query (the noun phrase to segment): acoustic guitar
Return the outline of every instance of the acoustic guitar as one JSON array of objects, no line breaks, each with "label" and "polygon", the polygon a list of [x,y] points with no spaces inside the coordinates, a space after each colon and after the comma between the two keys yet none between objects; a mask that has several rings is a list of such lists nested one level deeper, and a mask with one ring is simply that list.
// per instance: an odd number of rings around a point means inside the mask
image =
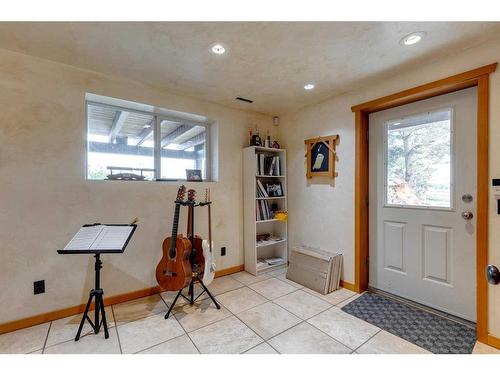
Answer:
[{"label": "acoustic guitar", "polygon": [[180,207],[184,200],[186,190],[185,186],[181,186],[178,191],[175,206],[175,210],[171,236],[165,239],[162,247],[163,255],[156,268],[156,278],[159,285],[167,291],[177,291],[182,289],[190,283],[192,276],[191,266],[189,259],[191,248],[191,242],[186,238],[181,235],[178,236],[178,228]]},{"label": "acoustic guitar", "polygon": [[188,191],[188,212],[187,233],[187,237],[191,242],[191,254],[190,259],[192,267],[194,272],[198,273],[199,275],[203,274],[205,263],[205,259],[203,255],[203,246],[202,248],[203,239],[199,236],[194,234],[194,212],[195,198],[196,192],[193,188]]},{"label": "acoustic guitar", "polygon": [[205,264],[203,278],[202,280],[205,285],[209,285],[213,281],[215,274],[216,267],[215,262],[215,258],[212,251],[213,247],[212,235],[211,226],[211,213],[210,190],[206,188],[205,197],[205,202],[208,206],[208,230],[209,236],[208,241],[204,240],[202,245],[203,247],[203,253],[205,260]]}]

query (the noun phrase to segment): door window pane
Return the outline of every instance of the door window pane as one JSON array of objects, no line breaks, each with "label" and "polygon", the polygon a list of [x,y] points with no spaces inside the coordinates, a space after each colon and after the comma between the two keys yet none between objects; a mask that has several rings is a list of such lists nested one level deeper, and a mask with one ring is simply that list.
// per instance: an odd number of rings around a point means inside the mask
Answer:
[{"label": "door window pane", "polygon": [[133,111],[117,109],[113,107],[95,104],[89,104],[87,108],[88,124],[88,134],[87,175],[88,179],[139,179],[154,180],[154,157],[153,126],[154,116]]},{"label": "door window pane", "polygon": [[422,114],[392,121],[386,122],[386,201],[387,205],[417,206],[443,208],[451,208],[451,196],[452,192],[451,175],[451,108]]},{"label": "door window pane", "polygon": [[190,125],[185,123],[166,120],[162,120],[160,124],[161,139],[160,143],[161,151],[161,179],[186,179],[186,169],[197,169],[201,170],[202,178],[206,180],[205,171],[206,139],[206,127],[197,125]]}]

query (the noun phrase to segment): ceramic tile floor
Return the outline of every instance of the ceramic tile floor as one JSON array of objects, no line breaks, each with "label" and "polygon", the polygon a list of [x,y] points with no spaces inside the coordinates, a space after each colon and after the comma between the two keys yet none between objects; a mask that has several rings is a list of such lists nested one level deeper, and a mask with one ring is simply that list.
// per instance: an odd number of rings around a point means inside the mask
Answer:
[{"label": "ceramic tile floor", "polygon": [[[81,315],[74,316],[0,335],[0,353],[20,353],[47,354],[51,353],[152,354],[244,353],[249,354],[315,354],[428,353],[426,350],[343,312],[339,308],[360,296],[346,289],[340,289],[327,297],[287,280],[283,268],[257,277],[244,272],[218,278],[209,286],[221,305],[220,311],[216,309],[209,299],[201,298],[192,306],[182,302],[177,305],[169,319],[165,321],[164,316],[176,293],[168,292],[106,307],[106,313],[109,323],[110,338],[105,340],[102,332],[97,336],[90,332],[88,324],[79,343],[74,338]],[[500,351],[477,342],[474,353],[500,353]]]}]

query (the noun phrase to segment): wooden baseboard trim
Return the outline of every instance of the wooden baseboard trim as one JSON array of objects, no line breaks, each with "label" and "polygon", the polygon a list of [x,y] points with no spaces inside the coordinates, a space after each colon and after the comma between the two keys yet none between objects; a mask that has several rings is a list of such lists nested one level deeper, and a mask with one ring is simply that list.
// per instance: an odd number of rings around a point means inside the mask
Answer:
[{"label": "wooden baseboard trim", "polygon": [[[21,319],[0,324],[0,334],[9,332],[63,318],[78,314],[84,312],[86,304],[82,304],[53,311]],[[162,287],[156,286],[116,295],[103,298],[106,306],[125,302],[159,293],[163,291]],[[244,268],[244,264],[216,271],[215,278],[242,271]],[[95,308],[92,303],[91,309]]]},{"label": "wooden baseboard trim", "polygon": [[221,270],[215,272],[215,277],[219,277],[235,273],[239,272],[244,271],[244,265],[242,264],[240,265],[239,265]]},{"label": "wooden baseboard trim", "polygon": [[487,344],[497,349],[500,349],[500,338],[496,337],[492,335],[488,335],[487,342]]},{"label": "wooden baseboard trim", "polygon": [[351,291],[357,292],[354,284],[341,280],[340,281],[340,286]]}]

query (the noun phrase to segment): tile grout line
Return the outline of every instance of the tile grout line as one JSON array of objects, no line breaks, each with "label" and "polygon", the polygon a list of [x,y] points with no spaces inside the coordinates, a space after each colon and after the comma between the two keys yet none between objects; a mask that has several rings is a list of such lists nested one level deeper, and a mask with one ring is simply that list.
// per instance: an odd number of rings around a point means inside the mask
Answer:
[{"label": "tile grout line", "polygon": [[[242,323],[264,340],[264,342],[268,343],[274,350],[281,354],[278,350],[269,343],[269,340],[295,327],[304,322],[317,329],[325,334],[336,342],[350,350],[352,355],[352,349],[345,344],[339,341],[327,333],[317,327],[314,326],[306,320],[311,319],[320,314],[334,307],[338,308],[337,305],[350,298],[354,297],[355,295],[348,297],[334,305],[331,302],[321,299],[331,305],[326,309],[317,313],[306,319],[303,319],[287,309],[279,305],[272,300],[268,300],[268,301],[283,309],[293,315],[300,320],[300,322],[270,337],[266,340],[256,332],[250,327],[242,321]],[[295,290],[274,299],[275,300],[293,293],[299,290],[304,290],[297,288]],[[268,298],[258,292],[247,285],[251,289],[263,297],[267,299]],[[308,293],[310,295],[319,299],[321,298]],[[252,308],[244,310],[245,312]],[[240,321],[242,320],[235,315]],[[261,303],[263,304],[257,305],[260,306],[265,303]],[[255,306],[251,308],[258,307]],[[267,279],[262,281],[269,280]],[[293,287],[292,285],[288,284],[289,285]],[[278,277],[273,277],[276,278]],[[303,291],[306,292],[308,291]]]},{"label": "tile grout line", "polygon": [[[259,345],[266,341],[263,337],[244,322],[236,315],[234,314],[232,315],[246,327],[256,334],[259,338],[263,340],[263,341],[256,345],[254,347]],[[245,351],[251,350],[253,347]],[[244,352],[242,352],[238,354],[243,354]]]},{"label": "tile grout line", "polygon": [[46,346],[50,332],[52,324],[53,321],[50,321],[50,322],[46,336],[44,342],[42,349],[42,354],[44,354]]},{"label": "tile grout line", "polygon": [[[355,352],[371,340],[376,336],[383,331],[383,330],[378,327],[376,327],[380,329],[373,335],[365,341],[360,345],[353,350],[353,354]],[[359,352],[358,354],[360,354]]]},{"label": "tile grout line", "polygon": [[[370,323],[363,321],[364,322],[373,326],[377,328],[379,330],[371,336],[354,350],[346,344],[343,343],[326,332],[320,328],[306,321],[308,323],[322,332],[326,334],[333,339],[346,347],[352,351],[351,353],[358,349],[367,342],[380,332],[382,329]],[[309,320],[319,315],[324,312],[329,310],[332,308],[336,308],[340,310],[344,313],[347,314],[335,305],[334,306],[317,314],[308,319]],[[361,320],[361,319],[354,317],[355,318]]]},{"label": "tile grout line", "polygon": [[196,350],[201,354],[199,350],[189,336],[182,326],[174,316],[172,315],[171,317],[177,322],[183,331],[184,333],[161,342],[145,348],[138,351],[132,354],[140,354],[145,351],[158,346],[166,343],[176,339],[185,335],[188,337],[193,344]]},{"label": "tile grout line", "polygon": [[114,305],[110,305],[111,310],[113,318],[114,324],[115,324],[114,327],[116,331],[118,343],[119,344],[120,354],[123,354],[123,350],[122,350],[120,338],[118,330],[118,325],[116,321],[114,310]]},{"label": "tile grout line", "polygon": [[[188,338],[191,342],[200,355],[202,354],[200,349],[197,346],[189,334],[178,320],[176,318],[176,320],[181,328],[185,333]],[[175,319],[175,316],[174,317]]]},{"label": "tile grout line", "polygon": [[[145,348],[138,351],[132,354],[139,354],[154,347],[161,345],[177,338],[181,337],[183,335],[178,335],[180,336],[173,337],[169,339]],[[166,306],[168,311],[164,312],[159,312],[155,314],[148,316],[142,319],[145,319],[156,316],[161,314],[165,314],[166,316],[166,312],[168,312],[169,305],[165,300],[162,295],[163,292],[159,293],[157,293],[162,301]],[[187,333],[184,328],[175,317],[172,310],[171,315],[171,317],[176,321],[184,332],[188,337],[195,347],[197,351],[201,354],[199,350],[191,339]],[[140,320],[141,318],[133,321],[122,324],[122,326]],[[118,326],[115,319],[116,328]]]},{"label": "tile grout line", "polygon": [[[199,354],[201,354],[200,350],[198,348],[192,340],[191,338],[180,322],[176,319],[172,310],[170,318],[171,316],[179,325],[184,332],[184,333],[192,343]],[[145,351],[173,340],[178,338],[182,336],[183,335],[179,335],[179,336],[174,337],[151,346],[140,350],[140,351],[133,353],[136,354],[140,354]],[[167,308],[167,313],[168,311],[169,305],[165,300],[162,295],[163,292],[159,293],[158,294],[160,298],[166,306]],[[153,316],[159,315],[161,313],[156,314],[152,315]]]}]

